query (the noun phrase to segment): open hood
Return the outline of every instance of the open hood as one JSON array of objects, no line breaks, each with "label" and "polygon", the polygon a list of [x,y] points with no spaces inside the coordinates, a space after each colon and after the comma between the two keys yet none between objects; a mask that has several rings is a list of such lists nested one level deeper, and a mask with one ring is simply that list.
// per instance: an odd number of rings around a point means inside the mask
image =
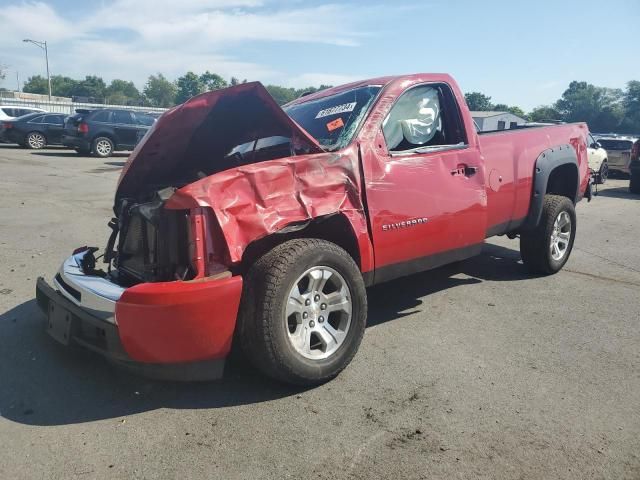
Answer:
[{"label": "open hood", "polygon": [[324,152],[318,143],[281,109],[261,83],[253,82],[199,95],[168,111],[160,117],[130,156],[121,173],[115,199],[136,195],[154,188],[192,182],[209,175],[237,166],[228,157],[234,148],[257,139],[275,136],[290,138],[290,152],[281,153],[260,160],[274,159],[294,155]]}]

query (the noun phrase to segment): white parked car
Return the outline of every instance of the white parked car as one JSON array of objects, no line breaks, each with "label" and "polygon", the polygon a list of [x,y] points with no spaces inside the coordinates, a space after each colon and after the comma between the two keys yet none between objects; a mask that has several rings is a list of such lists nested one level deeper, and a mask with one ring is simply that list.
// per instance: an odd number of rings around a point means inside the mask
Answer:
[{"label": "white parked car", "polygon": [[586,142],[587,143],[588,159],[588,163],[589,167],[592,172],[595,182],[601,184],[605,183],[608,177],[609,170],[608,155],[607,151],[603,148],[601,144],[595,140],[591,134],[588,134]]},{"label": "white parked car", "polygon": [[45,112],[45,110],[39,108],[33,107],[27,107],[12,105],[0,105],[0,121],[8,121],[32,113]]},{"label": "white parked car", "polygon": [[632,147],[634,143],[638,138],[626,136],[609,136],[605,137],[598,137],[597,142],[608,151],[608,165],[610,170],[620,172],[625,174],[629,174],[629,167]]}]

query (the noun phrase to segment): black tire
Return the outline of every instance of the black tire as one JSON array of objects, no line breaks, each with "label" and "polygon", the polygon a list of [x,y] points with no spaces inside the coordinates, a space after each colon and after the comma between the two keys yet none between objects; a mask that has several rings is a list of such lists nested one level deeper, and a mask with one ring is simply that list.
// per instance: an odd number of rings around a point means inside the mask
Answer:
[{"label": "black tire", "polygon": [[599,184],[605,184],[609,174],[608,165],[608,164],[605,160],[601,165],[600,169],[596,176],[596,183]]},{"label": "black tire", "polygon": [[114,150],[114,146],[113,142],[110,138],[106,137],[98,137],[93,140],[92,145],[91,151],[94,156],[100,158],[107,158],[111,156]]},{"label": "black tire", "polygon": [[44,134],[35,130],[34,132],[29,132],[25,137],[24,146],[29,149],[40,149],[44,148],[47,144],[46,138]]},{"label": "black tire", "polygon": [[[532,273],[543,274],[553,274],[561,270],[571,254],[576,234],[576,217],[574,204],[569,198],[557,195],[545,195],[543,202],[542,216],[538,225],[534,230],[520,232],[520,250],[523,263]],[[554,224],[562,212],[566,212],[571,220],[569,240],[563,256],[558,259],[553,258],[551,250],[552,246],[552,236],[554,232]]]},{"label": "black tire", "polygon": [[[359,268],[347,252],[333,243],[317,239],[294,239],[281,244],[261,257],[249,270],[245,278],[243,295],[239,318],[238,337],[242,350],[253,365],[272,378],[288,383],[299,385],[314,385],[323,383],[335,377],[350,363],[358,349],[365,330],[367,314],[367,300],[365,287]],[[343,340],[335,352],[323,359],[308,359],[295,349],[289,335],[289,326],[285,311],[285,305],[292,288],[301,275],[317,266],[328,267],[339,273],[349,289],[351,305],[351,322]]]},{"label": "black tire", "polygon": [[632,173],[630,177],[629,189],[630,193],[636,194],[640,194],[640,173]]}]

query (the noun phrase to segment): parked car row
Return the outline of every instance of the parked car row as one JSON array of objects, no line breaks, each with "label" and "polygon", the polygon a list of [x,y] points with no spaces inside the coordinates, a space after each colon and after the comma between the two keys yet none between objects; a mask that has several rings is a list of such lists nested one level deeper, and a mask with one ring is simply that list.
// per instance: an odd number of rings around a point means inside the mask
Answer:
[{"label": "parked car row", "polygon": [[6,118],[0,120],[0,141],[14,143],[26,148],[39,149],[52,145],[61,145],[75,149],[79,154],[86,155],[90,154],[100,157],[108,157],[114,152],[132,150],[157,119],[153,114],[122,109],[78,109],[73,116],[57,113],[45,112],[39,109],[16,117],[9,117],[9,113],[23,113],[18,111],[26,109],[0,107],[0,111],[5,111]]}]

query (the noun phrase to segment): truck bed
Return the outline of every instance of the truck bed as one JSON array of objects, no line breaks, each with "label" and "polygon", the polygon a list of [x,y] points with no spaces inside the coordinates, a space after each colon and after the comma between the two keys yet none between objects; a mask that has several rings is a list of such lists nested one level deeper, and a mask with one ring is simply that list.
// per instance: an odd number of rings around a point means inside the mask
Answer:
[{"label": "truck bed", "polygon": [[580,176],[583,180],[579,191],[584,192],[588,178],[584,173],[588,167],[585,139],[588,133],[588,126],[583,123],[537,126],[508,130],[486,132],[479,135],[480,151],[484,159],[487,190],[488,218],[487,236],[505,233],[518,227],[524,220],[528,212],[532,191],[534,168],[536,160],[541,153],[551,147],[566,144],[568,138],[579,159]]}]

